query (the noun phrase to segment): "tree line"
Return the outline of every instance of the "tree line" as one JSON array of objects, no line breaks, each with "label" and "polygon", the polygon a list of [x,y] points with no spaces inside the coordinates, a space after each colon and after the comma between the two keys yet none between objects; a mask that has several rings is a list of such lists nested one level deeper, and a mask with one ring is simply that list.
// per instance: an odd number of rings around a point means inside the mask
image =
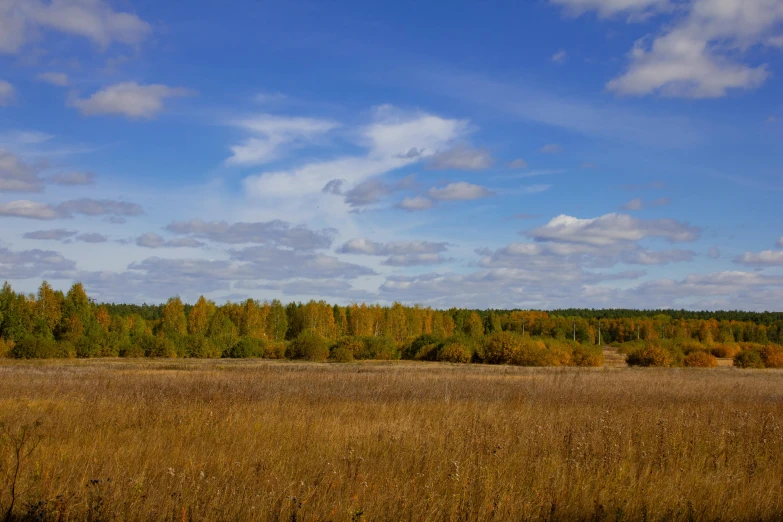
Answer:
[{"label": "tree line", "polygon": [[706,346],[731,343],[779,344],[783,330],[783,313],[604,310],[477,310],[463,309],[435,310],[429,307],[357,303],[346,306],[331,305],[323,301],[282,303],[278,300],[261,302],[254,300],[219,305],[202,297],[194,304],[185,304],[177,296],[160,305],[137,305],[92,302],[81,283],[74,284],[66,293],[54,289],[45,280],[35,294],[16,293],[6,281],[0,292],[0,356],[24,357],[62,357],[143,356],[188,357],[357,358],[408,358],[492,362],[532,361],[572,364],[595,364],[600,357],[600,345],[648,342],[693,342]]}]

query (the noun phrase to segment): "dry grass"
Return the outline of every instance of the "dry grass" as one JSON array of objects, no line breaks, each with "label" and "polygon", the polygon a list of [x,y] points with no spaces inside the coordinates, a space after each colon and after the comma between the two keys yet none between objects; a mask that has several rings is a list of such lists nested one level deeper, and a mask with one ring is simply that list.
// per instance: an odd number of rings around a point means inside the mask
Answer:
[{"label": "dry grass", "polygon": [[[137,361],[0,362],[0,421],[11,429],[41,418],[41,441],[23,471],[17,517],[59,520],[524,520],[781,520],[783,511],[783,373],[774,370],[544,369],[427,363],[318,364],[254,361]],[[6,487],[0,507],[9,505]],[[7,443],[2,456],[9,462]]]}]

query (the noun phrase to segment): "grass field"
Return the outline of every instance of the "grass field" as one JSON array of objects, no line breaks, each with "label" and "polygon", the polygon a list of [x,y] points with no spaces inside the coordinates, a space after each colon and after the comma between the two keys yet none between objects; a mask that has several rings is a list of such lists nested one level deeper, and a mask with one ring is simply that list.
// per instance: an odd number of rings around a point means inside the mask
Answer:
[{"label": "grass field", "polygon": [[[5,473],[14,476],[17,448],[23,458],[17,482],[12,520],[574,520],[778,520],[783,518],[783,372],[772,370],[626,369],[549,369],[429,363],[318,364],[258,361],[78,360],[74,361],[0,362],[0,421],[3,425],[2,462]],[[3,481],[0,520],[11,504],[10,480]]]}]

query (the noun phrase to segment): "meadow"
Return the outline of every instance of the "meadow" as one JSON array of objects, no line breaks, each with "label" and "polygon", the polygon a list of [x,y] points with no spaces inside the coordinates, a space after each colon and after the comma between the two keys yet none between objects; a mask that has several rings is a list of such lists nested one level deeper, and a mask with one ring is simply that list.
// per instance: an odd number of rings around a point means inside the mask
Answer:
[{"label": "meadow", "polygon": [[109,359],[22,361],[0,359],[0,507],[9,520],[589,520],[781,520],[783,514],[783,373],[779,370],[631,368],[530,368],[516,366],[397,361],[339,364],[240,359]]}]

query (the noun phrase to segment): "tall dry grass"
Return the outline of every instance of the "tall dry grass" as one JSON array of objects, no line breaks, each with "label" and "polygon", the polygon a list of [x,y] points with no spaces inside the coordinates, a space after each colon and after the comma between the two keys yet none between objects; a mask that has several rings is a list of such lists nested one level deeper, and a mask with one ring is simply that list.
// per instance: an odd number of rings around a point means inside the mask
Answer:
[{"label": "tall dry grass", "polygon": [[[40,419],[40,442],[22,472],[15,519],[60,520],[619,520],[781,520],[783,512],[783,373],[772,370],[552,369],[411,363],[319,364],[253,361],[106,361],[4,362],[0,365],[0,420],[11,433]],[[10,460],[7,439],[2,452],[7,467]],[[0,507],[9,505],[8,488],[4,489]]]}]

